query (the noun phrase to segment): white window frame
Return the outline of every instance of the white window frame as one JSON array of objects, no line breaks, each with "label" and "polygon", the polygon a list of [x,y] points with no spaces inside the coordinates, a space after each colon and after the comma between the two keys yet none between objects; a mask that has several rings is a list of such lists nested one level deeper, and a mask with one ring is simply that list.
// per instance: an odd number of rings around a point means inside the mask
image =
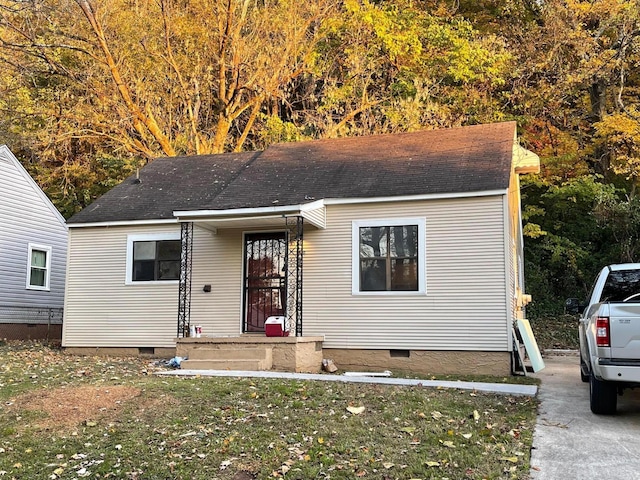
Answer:
[{"label": "white window frame", "polygon": [[126,268],[125,285],[169,285],[178,284],[179,280],[134,281],[132,277],[133,269],[133,258],[134,242],[145,241],[181,240],[181,235],[179,231],[177,232],[168,232],[149,234],[133,234],[127,235]]},{"label": "white window frame", "polygon": [[[377,219],[361,220],[352,221],[352,295],[381,296],[391,296],[426,295],[426,218],[413,217],[411,218]],[[418,290],[412,291],[401,290],[397,291],[360,291],[360,234],[359,230],[361,227],[404,226],[407,225],[418,225]]]},{"label": "white window frame", "polygon": [[[52,246],[30,243],[28,245],[27,268],[26,285],[26,289],[44,291],[50,291],[50,282],[51,264]],[[33,250],[45,252],[46,256],[45,286],[31,285],[31,270],[32,254]]]}]

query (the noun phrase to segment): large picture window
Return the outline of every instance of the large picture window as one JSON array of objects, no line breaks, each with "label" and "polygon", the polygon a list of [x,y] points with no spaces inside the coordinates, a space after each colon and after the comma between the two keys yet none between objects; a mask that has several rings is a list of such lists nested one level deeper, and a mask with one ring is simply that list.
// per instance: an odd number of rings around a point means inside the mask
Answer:
[{"label": "large picture window", "polygon": [[49,290],[51,255],[52,250],[50,246],[45,246],[32,244],[28,244],[28,263],[26,288],[36,290]]},{"label": "large picture window", "polygon": [[391,220],[361,221],[353,222],[353,293],[383,293],[404,292],[425,293],[425,275],[424,240],[425,224],[423,219],[395,219]]},{"label": "large picture window", "polygon": [[127,274],[126,283],[178,281],[180,274],[181,252],[181,242],[179,238],[179,232],[175,234],[140,235],[132,235],[128,237],[127,260]]}]

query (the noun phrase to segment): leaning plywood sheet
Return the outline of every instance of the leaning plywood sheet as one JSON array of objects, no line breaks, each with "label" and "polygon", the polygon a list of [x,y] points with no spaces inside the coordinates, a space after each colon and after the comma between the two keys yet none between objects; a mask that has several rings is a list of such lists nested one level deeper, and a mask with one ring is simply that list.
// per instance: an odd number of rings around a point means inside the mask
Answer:
[{"label": "leaning plywood sheet", "polygon": [[518,319],[517,322],[518,326],[518,330],[522,338],[528,356],[531,362],[531,365],[535,373],[542,370],[545,366],[530,325],[529,321],[525,319]]}]

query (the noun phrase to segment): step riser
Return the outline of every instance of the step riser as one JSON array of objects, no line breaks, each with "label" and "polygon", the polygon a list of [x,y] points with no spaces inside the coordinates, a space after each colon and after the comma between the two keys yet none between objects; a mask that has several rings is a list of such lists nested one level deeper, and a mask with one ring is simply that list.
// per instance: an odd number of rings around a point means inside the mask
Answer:
[{"label": "step riser", "polygon": [[270,357],[271,349],[257,348],[259,349],[222,349],[200,348],[190,350],[188,356],[189,360],[262,360],[268,359]]},{"label": "step riser", "polygon": [[265,361],[253,360],[186,360],[181,363],[180,369],[207,370],[233,370],[256,371],[270,370],[272,366]]},{"label": "step riser", "polygon": [[273,365],[273,352],[271,348],[238,348],[234,349],[204,348],[194,348],[189,351],[188,359],[182,362],[181,369],[188,369],[203,370],[207,369],[220,370],[248,370],[257,371],[270,370]]}]

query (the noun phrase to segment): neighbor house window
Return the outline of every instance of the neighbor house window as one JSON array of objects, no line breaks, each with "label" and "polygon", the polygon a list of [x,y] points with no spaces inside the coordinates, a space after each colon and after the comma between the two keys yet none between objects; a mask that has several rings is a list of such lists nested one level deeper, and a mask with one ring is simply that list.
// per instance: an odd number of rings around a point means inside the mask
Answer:
[{"label": "neighbor house window", "polygon": [[178,281],[180,274],[181,252],[181,242],[178,234],[129,235],[128,239],[127,258],[127,270],[126,283]]},{"label": "neighbor house window", "polygon": [[26,288],[28,289],[41,290],[49,290],[51,255],[52,250],[50,246],[45,246],[32,244],[28,244],[28,266]]},{"label": "neighbor house window", "polygon": [[425,223],[424,219],[395,219],[391,220],[359,221],[353,222],[353,293],[425,293]]}]

